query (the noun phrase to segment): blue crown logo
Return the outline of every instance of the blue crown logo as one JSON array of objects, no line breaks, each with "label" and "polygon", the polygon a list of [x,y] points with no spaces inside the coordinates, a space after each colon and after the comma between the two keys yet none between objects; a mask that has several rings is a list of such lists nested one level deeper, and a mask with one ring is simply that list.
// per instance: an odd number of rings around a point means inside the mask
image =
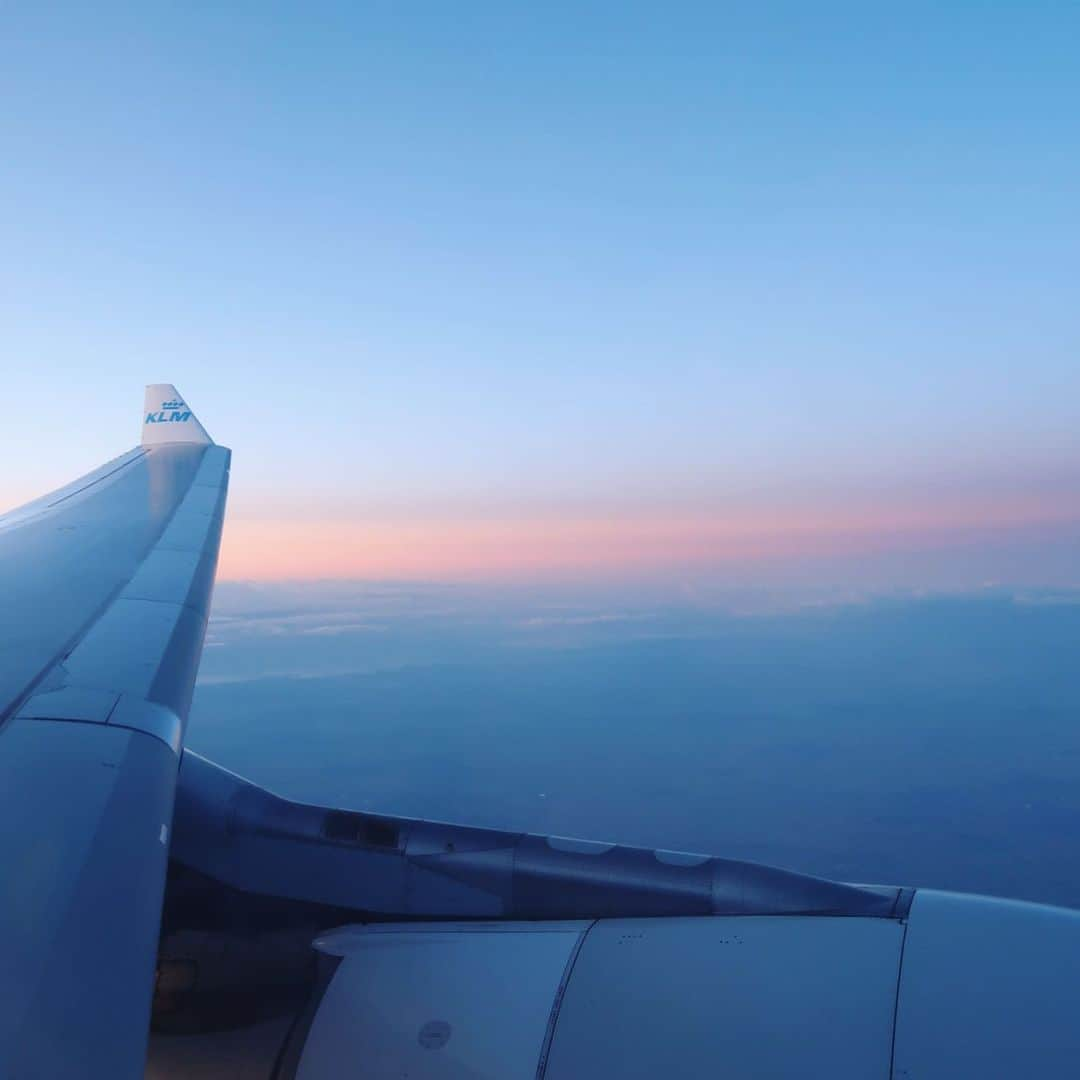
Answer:
[{"label": "blue crown logo", "polygon": [[162,403],[161,408],[163,410],[181,410],[185,408],[184,403],[180,400],[176,400],[166,401]]}]

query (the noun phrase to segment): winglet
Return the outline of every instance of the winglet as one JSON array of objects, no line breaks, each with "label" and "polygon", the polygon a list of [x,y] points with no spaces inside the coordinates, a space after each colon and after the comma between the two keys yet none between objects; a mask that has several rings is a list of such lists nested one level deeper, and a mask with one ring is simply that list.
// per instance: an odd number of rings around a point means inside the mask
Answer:
[{"label": "winglet", "polygon": [[153,384],[146,387],[143,415],[142,446],[151,446],[176,443],[210,444],[214,442],[172,384]]}]

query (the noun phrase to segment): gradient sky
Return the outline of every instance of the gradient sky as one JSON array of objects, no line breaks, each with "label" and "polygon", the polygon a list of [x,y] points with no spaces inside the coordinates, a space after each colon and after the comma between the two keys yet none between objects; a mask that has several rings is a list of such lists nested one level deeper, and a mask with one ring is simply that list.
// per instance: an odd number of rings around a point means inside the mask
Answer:
[{"label": "gradient sky", "polygon": [[132,445],[144,382],[173,381],[235,460],[221,575],[228,578],[604,579],[618,576],[775,583],[815,581],[864,587],[963,587],[988,581],[1080,585],[1080,7],[1057,3],[845,4],[357,3],[336,4],[6,5],[0,16],[0,318],[5,398],[0,505],[16,505]]}]

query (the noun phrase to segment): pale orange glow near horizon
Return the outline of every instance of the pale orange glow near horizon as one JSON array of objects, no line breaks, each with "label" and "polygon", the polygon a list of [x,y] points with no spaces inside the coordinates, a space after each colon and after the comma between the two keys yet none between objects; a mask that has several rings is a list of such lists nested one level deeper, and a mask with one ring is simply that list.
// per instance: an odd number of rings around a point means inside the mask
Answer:
[{"label": "pale orange glow near horizon", "polygon": [[930,545],[951,546],[974,531],[983,536],[1080,521],[1076,507],[1040,498],[1013,497],[1007,501],[963,500],[884,507],[869,505],[831,510],[760,508],[725,514],[575,516],[527,515],[495,519],[389,518],[359,520],[286,518],[239,513],[227,520],[218,575],[224,580],[412,579],[466,581],[629,576],[690,569],[760,567],[799,559],[876,553]]}]

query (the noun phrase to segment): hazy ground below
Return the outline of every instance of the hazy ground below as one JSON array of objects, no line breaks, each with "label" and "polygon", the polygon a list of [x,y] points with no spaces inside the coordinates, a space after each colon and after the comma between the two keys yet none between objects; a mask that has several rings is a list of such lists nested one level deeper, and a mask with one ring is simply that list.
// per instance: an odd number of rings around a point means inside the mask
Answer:
[{"label": "hazy ground below", "polygon": [[188,739],[188,746],[288,796],[350,807],[751,858],[848,880],[913,884],[996,893],[1080,906],[1080,594],[989,592],[785,605],[767,597],[662,595],[379,585],[246,586],[220,585]]}]

